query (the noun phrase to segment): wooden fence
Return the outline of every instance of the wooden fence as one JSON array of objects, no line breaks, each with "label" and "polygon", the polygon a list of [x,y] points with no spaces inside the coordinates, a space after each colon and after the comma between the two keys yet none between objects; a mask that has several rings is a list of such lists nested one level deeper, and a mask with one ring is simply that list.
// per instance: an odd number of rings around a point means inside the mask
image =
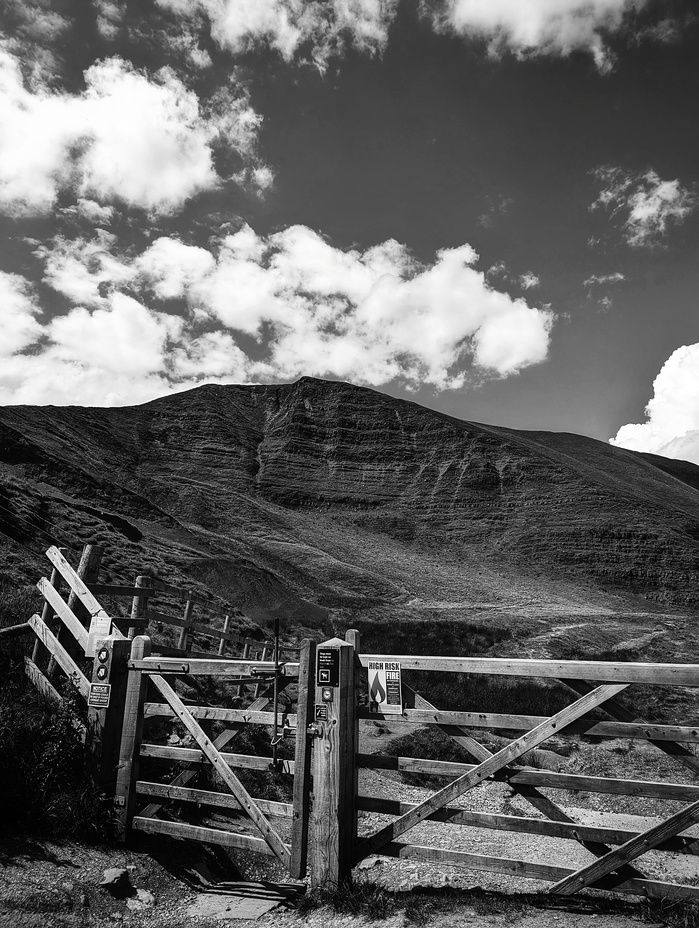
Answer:
[{"label": "wooden fence", "polygon": [[[38,584],[47,602],[42,613],[28,620],[37,642],[26,671],[45,695],[59,700],[52,660],[89,705],[87,731],[99,783],[114,789],[116,812],[124,839],[133,831],[167,834],[276,856],[296,879],[309,871],[313,886],[335,888],[351,878],[352,868],[370,855],[425,861],[546,881],[554,894],[571,894],[585,888],[659,897],[699,900],[699,886],[656,878],[643,870],[645,853],[699,856],[699,837],[686,831],[699,821],[699,760],[693,746],[699,743],[699,726],[651,722],[635,716],[629,696],[637,686],[699,688],[699,664],[628,663],[361,654],[358,632],[319,644],[304,640],[299,651],[281,646],[269,661],[269,650],[225,656],[226,649],[245,651],[246,642],[233,635],[225,619],[219,629],[193,615],[202,605],[193,594],[139,578],[132,589],[97,585],[87,551],[77,572],[54,547],[47,552],[54,571]],[[365,701],[364,669],[380,661],[391,661],[405,674],[414,671],[557,681],[571,702],[549,716],[438,709],[403,680],[400,703],[389,716],[372,710]],[[690,773],[683,781],[670,782],[562,772],[528,766],[524,755],[559,737],[639,740],[665,754]],[[510,858],[408,842],[411,831],[423,822],[560,839],[583,847],[590,859],[576,868],[522,856]],[[473,763],[362,753],[359,740],[360,727],[372,720],[435,727],[466,751]],[[611,812],[603,825],[578,823],[554,796],[568,790],[678,802],[678,811],[639,831],[617,825]],[[449,784],[413,804],[366,793],[358,787],[362,769],[421,773],[451,778]],[[469,792],[486,782],[504,782],[536,812],[532,816],[488,813],[469,808]],[[244,771],[293,778],[293,801],[281,802],[257,798],[244,783]],[[235,740],[253,724],[271,729],[268,756],[233,751]],[[129,615],[110,617],[94,595],[131,597]],[[176,645],[159,645],[142,631],[156,632],[168,619],[180,636]],[[478,730],[506,731],[510,740],[493,753],[479,739]],[[182,617],[151,607],[158,593],[184,604]],[[186,649],[197,636],[207,635],[217,644],[214,657]],[[89,648],[88,615],[93,629],[103,623],[90,673],[84,657]],[[185,739],[153,734],[158,722],[173,723]],[[366,832],[367,812],[385,816],[381,826]],[[217,680],[216,688],[198,689],[194,684],[203,677]],[[294,748],[277,757],[277,748],[294,737]],[[203,701],[202,692],[219,693],[216,706]],[[63,581],[71,592],[66,600],[59,591]],[[201,820],[201,810],[214,810],[210,820]]]}]

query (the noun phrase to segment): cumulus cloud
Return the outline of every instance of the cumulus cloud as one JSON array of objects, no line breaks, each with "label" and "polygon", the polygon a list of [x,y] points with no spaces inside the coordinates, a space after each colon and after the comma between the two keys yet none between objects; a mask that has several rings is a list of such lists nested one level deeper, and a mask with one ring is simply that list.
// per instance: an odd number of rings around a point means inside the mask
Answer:
[{"label": "cumulus cloud", "polygon": [[222,48],[234,53],[244,52],[260,44],[266,44],[288,61],[307,54],[319,68],[324,69],[330,57],[344,51],[348,43],[364,52],[373,53],[382,51],[388,41],[388,31],[398,5],[398,0],[156,0],[159,6],[181,16],[193,18],[204,14],[209,22],[213,39]]},{"label": "cumulus cloud", "polygon": [[590,209],[606,209],[613,217],[621,220],[621,232],[626,243],[635,248],[652,247],[661,244],[671,226],[683,222],[697,207],[699,203],[696,187],[683,187],[678,179],[663,181],[653,169],[646,172],[628,172],[614,166],[601,166],[593,172],[600,186],[600,192]]},{"label": "cumulus cloud", "polygon": [[699,465],[699,343],[678,348],[664,364],[653,385],[653,396],[646,407],[646,422],[624,425],[610,442],[615,445],[633,450],[651,452],[668,457],[687,460]]},{"label": "cumulus cloud", "polygon": [[586,52],[592,55],[600,70],[607,70],[611,64],[611,55],[605,40],[607,34],[623,28],[629,15],[647,5],[649,0],[525,0],[444,0],[436,4],[423,4],[439,30],[486,40],[491,55],[499,56],[507,49],[522,58],[537,55],[567,56],[576,51]]},{"label": "cumulus cloud", "polygon": [[30,286],[24,278],[15,274],[0,272],[0,305],[2,309],[2,331],[0,335],[0,353],[8,356],[25,349],[41,335],[41,327],[36,318],[38,311]]},{"label": "cumulus cloud", "polygon": [[17,59],[0,48],[0,209],[13,216],[41,215],[50,212],[62,191],[71,191],[86,204],[94,201],[98,207],[117,202],[159,214],[173,213],[198,192],[216,187],[220,182],[213,165],[213,146],[223,143],[244,157],[252,157],[260,120],[244,95],[236,100],[230,87],[223,98],[204,113],[195,94],[167,67],[149,77],[117,57],[97,62],[85,72],[86,91],[76,95],[39,89],[33,92],[24,87]]},{"label": "cumulus cloud", "polygon": [[20,338],[0,349],[0,402],[136,402],[210,378],[225,382],[292,379],[302,375],[333,376],[377,386],[399,378],[409,387],[428,384],[437,389],[455,388],[474,378],[509,376],[546,359],[553,316],[548,308],[538,308],[493,288],[476,268],[477,256],[469,245],[440,251],[429,265],[417,262],[402,244],[390,240],[363,251],[338,249],[307,227],[295,226],[265,238],[246,226],[220,240],[212,251],[164,235],[138,254],[120,254],[115,237],[102,229],[92,240],[59,238],[35,251],[44,263],[44,282],[67,298],[74,308],[40,326],[31,294],[20,277],[4,282],[18,304]]}]

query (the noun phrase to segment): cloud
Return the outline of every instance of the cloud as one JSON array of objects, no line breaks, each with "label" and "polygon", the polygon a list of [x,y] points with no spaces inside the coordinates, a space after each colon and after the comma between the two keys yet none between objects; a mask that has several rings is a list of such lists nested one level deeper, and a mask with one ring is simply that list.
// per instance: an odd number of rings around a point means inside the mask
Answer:
[{"label": "cloud", "polygon": [[592,275],[583,281],[583,286],[589,288],[617,283],[626,279],[625,275],[620,272],[614,272],[614,273],[603,275]]},{"label": "cloud", "polygon": [[605,40],[607,34],[626,28],[628,16],[649,4],[647,0],[525,0],[443,0],[439,3],[424,4],[436,28],[441,31],[486,40],[491,55],[500,56],[506,49],[521,58],[539,55],[567,56],[576,51],[591,53],[600,71],[608,70],[611,65],[611,54]]},{"label": "cloud", "polygon": [[409,388],[430,385],[441,391],[488,377],[507,377],[546,359],[554,314],[494,289],[474,266],[479,258],[469,244],[439,252],[430,264],[418,263],[401,243],[390,240],[363,251],[338,249],[307,227],[293,226],[265,238],[246,226],[218,241],[212,251],[164,236],[136,255],[120,253],[115,236],[101,229],[92,240],[58,238],[35,252],[44,263],[44,282],[60,293],[74,306],[67,313],[39,326],[29,291],[19,278],[8,283],[18,299],[24,334],[18,343],[19,356],[10,345],[0,359],[0,402],[109,403],[139,402],[210,378],[225,382],[293,379],[304,374],[337,377],[375,386],[400,378]]},{"label": "cloud", "polygon": [[600,192],[590,209],[606,209],[613,217],[621,219],[621,232],[626,243],[635,248],[652,247],[661,244],[672,225],[680,223],[694,211],[699,204],[696,187],[683,188],[678,179],[663,181],[653,169],[646,172],[628,172],[614,166],[601,166],[593,172],[600,186]]},{"label": "cloud", "polygon": [[526,290],[540,287],[540,280],[538,276],[530,272],[520,275],[519,282],[521,287]]},{"label": "cloud", "polygon": [[610,442],[616,446],[639,451],[651,452],[668,457],[687,460],[699,465],[699,343],[678,348],[664,364],[653,385],[653,396],[645,408],[646,422],[624,425]]},{"label": "cloud", "polygon": [[0,272],[0,305],[2,309],[2,333],[0,337],[1,352],[7,356],[23,350],[33,343],[41,334],[42,328],[36,318],[38,311],[31,288],[26,280],[19,275]]},{"label": "cloud", "polygon": [[309,57],[322,71],[332,55],[343,54],[348,44],[365,53],[381,52],[386,47],[389,27],[395,16],[399,0],[156,0],[159,6],[181,16],[192,18],[204,15],[210,24],[211,36],[220,47],[237,55],[259,45],[267,45],[288,61],[298,57]]},{"label": "cloud", "polygon": [[76,95],[39,89],[35,93],[24,87],[17,60],[0,48],[0,209],[12,216],[42,215],[52,211],[61,192],[71,192],[86,203],[88,199],[100,206],[118,203],[160,214],[172,214],[197,193],[215,188],[221,182],[214,169],[213,148],[222,144],[255,163],[254,150],[260,121],[244,94],[236,99],[231,87],[204,113],[195,94],[167,67],[150,77],[117,57],[97,62],[85,72],[86,91]]}]

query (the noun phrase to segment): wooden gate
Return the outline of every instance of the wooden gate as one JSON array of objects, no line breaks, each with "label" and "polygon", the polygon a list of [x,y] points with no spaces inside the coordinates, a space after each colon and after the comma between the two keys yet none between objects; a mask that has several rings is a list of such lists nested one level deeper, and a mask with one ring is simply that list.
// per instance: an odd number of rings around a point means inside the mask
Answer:
[{"label": "wooden gate", "polygon": [[[306,868],[310,795],[308,725],[308,714],[312,701],[312,667],[315,648],[312,642],[305,642],[297,661],[284,663],[241,659],[182,659],[150,656],[150,640],[140,635],[132,643],[115,802],[124,838],[130,829],[189,839],[276,856],[294,879],[304,877]],[[234,684],[236,689],[264,687],[264,691],[247,706],[240,708],[186,704],[169,681],[183,676],[190,679],[203,676],[216,678],[219,685]],[[229,749],[236,736],[249,724],[268,725],[279,740],[285,735],[296,734],[294,758],[275,762],[273,757],[231,753]],[[252,796],[236,773],[235,768],[293,774],[293,803],[272,801]],[[193,744],[185,747],[146,742],[143,735],[145,721],[156,717],[173,719],[182,724]],[[239,816],[236,822],[208,827],[168,817],[168,802],[208,808]],[[185,765],[175,776],[166,781],[140,778],[140,767],[143,758]],[[268,710],[276,695],[293,686],[297,691],[297,712]],[[216,773],[222,789],[196,789],[192,784],[203,768]],[[216,737],[209,737],[203,725],[214,722],[225,723],[224,730]],[[147,697],[149,687],[162,701]]]},{"label": "wooden gate", "polygon": [[[672,898],[699,899],[698,887],[651,879],[635,866],[637,860],[652,849],[696,855],[699,851],[699,839],[680,834],[699,820],[699,786],[692,783],[663,783],[576,775],[543,770],[517,764],[527,753],[555,735],[570,734],[645,740],[695,773],[699,772],[699,760],[688,745],[699,743],[699,730],[691,726],[653,724],[637,718],[615,697],[635,684],[693,687],[699,685],[699,664],[683,665],[540,660],[361,655],[362,666],[379,659],[399,662],[403,670],[537,677],[563,682],[576,699],[549,718],[438,710],[408,686],[403,686],[404,704],[402,715],[383,716],[359,709],[358,717],[422,723],[435,727],[455,740],[477,762],[472,765],[406,758],[386,758],[357,754],[357,767],[399,769],[457,776],[451,783],[417,804],[398,803],[365,796],[358,797],[357,808],[395,815],[394,821],[357,841],[353,865],[372,854],[432,861],[550,881],[552,894],[571,894],[587,887],[623,893]],[[516,860],[414,845],[397,840],[418,824],[426,820],[577,840],[594,858],[576,870],[532,860]],[[613,827],[593,827],[576,824],[564,809],[541,791],[542,787],[553,789],[579,789],[625,795],[691,801],[674,814],[640,833]],[[506,782],[545,819],[480,813],[449,804],[462,801],[475,786],[493,779]],[[525,729],[524,733],[493,754],[473,736],[472,728]],[[594,709],[602,708],[611,721],[592,720],[587,715]]]}]

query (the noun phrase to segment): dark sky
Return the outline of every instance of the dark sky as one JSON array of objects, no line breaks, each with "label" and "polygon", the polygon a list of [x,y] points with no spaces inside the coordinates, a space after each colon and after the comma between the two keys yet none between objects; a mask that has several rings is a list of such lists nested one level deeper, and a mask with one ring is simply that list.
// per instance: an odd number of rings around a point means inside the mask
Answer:
[{"label": "dark sky", "polygon": [[168,0],[145,3],[9,2],[0,21],[6,39],[0,49],[0,298],[6,320],[0,340],[0,403],[131,403],[207,381],[286,381],[307,374],[360,382],[467,419],[510,426],[584,433],[619,444],[699,461],[698,166],[699,22],[690,3],[555,0],[428,3],[422,15],[414,2],[313,3]]}]

